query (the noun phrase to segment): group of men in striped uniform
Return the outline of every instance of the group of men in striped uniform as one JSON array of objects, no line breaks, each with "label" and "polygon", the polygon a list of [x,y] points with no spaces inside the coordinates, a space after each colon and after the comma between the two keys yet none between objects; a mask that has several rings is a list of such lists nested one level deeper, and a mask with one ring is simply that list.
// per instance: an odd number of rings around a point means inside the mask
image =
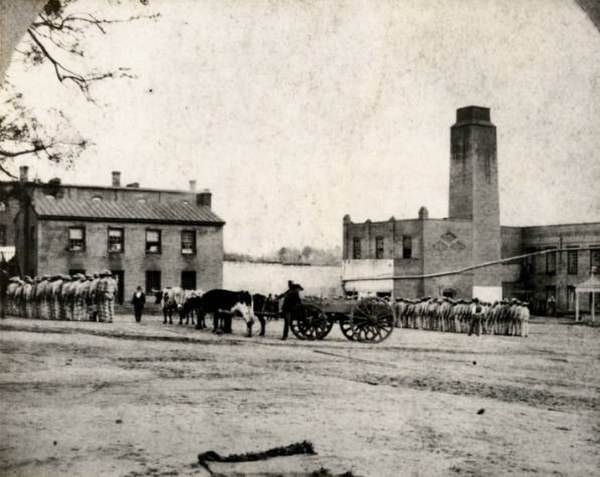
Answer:
[{"label": "group of men in striped uniform", "polygon": [[447,297],[441,298],[424,297],[419,299],[397,299],[396,304],[396,326],[406,328],[420,329],[458,333],[497,334],[527,337],[529,332],[529,323],[530,313],[527,302],[523,302],[516,299],[509,300],[505,299],[492,303],[481,301],[476,298],[470,300],[464,299],[455,300]]},{"label": "group of men in striped uniform", "polygon": [[67,275],[59,275],[21,278],[17,277],[10,278],[7,290],[7,314],[27,318],[57,320],[90,321],[112,322],[114,315],[114,301],[117,288],[117,283],[110,271],[106,270],[92,275],[86,275],[79,273],[71,276]]}]

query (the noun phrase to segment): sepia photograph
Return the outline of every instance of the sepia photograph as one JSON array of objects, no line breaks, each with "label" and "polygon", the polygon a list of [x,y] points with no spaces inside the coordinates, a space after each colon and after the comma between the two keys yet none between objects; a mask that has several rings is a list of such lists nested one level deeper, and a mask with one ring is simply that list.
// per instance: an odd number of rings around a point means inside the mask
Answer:
[{"label": "sepia photograph", "polygon": [[218,477],[593,476],[600,470],[600,0],[0,0],[0,477],[181,476]]}]

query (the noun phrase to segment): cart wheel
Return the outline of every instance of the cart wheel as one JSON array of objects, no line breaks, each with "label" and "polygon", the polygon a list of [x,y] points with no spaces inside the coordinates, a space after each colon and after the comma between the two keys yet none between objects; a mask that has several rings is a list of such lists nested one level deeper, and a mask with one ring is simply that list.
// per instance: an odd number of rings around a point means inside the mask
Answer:
[{"label": "cart wheel", "polygon": [[389,303],[379,298],[373,297],[369,297],[360,300],[353,306],[350,317],[349,323],[348,332],[352,334],[352,339],[357,341],[364,342],[378,343],[388,338],[392,332],[394,327],[394,315],[393,310]]},{"label": "cart wheel", "polygon": [[356,327],[353,325],[351,317],[347,315],[342,315],[344,316],[340,316],[339,321],[340,328],[345,337],[349,340],[354,341],[357,334]]},{"label": "cart wheel", "polygon": [[330,329],[330,324],[326,315],[319,307],[311,304],[305,304],[292,314],[290,326],[291,330],[298,339],[315,340],[321,339],[327,334]]},{"label": "cart wheel", "polygon": [[320,337],[318,338],[321,340],[325,338],[331,331],[335,323],[334,320],[333,320],[329,317],[327,321],[327,327],[324,334]]}]

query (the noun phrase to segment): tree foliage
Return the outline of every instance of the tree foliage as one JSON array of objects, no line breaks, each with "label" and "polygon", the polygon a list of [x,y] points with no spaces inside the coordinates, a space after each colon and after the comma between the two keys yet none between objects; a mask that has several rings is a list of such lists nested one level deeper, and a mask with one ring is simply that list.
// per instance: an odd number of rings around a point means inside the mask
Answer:
[{"label": "tree foliage", "polygon": [[[44,7],[37,18],[30,26],[18,52],[25,63],[35,66],[46,63],[51,65],[57,80],[63,84],[73,84],[88,102],[96,103],[91,90],[92,85],[96,82],[109,79],[134,77],[128,68],[121,67],[110,71],[93,68],[81,71],[76,66],[85,55],[84,39],[93,31],[106,35],[109,25],[143,19],[156,19],[160,14],[130,16],[122,19],[99,18],[91,13],[72,13],[69,7],[78,0],[50,0]],[[7,164],[11,160],[20,156],[33,155],[40,159],[68,166],[91,143],[81,137],[63,112],[55,110],[51,111],[51,120],[43,121],[39,119],[25,106],[22,95],[7,78],[2,86],[2,107],[0,115],[0,172],[11,178],[15,178]]]}]

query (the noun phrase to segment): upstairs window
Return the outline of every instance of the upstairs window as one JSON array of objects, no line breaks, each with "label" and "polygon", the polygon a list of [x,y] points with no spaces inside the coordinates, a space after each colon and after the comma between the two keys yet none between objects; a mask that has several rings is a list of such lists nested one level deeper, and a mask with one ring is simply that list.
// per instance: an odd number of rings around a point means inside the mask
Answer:
[{"label": "upstairs window", "polygon": [[122,253],[124,250],[124,233],[123,229],[117,228],[108,228],[108,251],[112,253]]},{"label": "upstairs window", "polygon": [[84,227],[69,227],[69,249],[73,251],[81,251],[85,249],[85,231]]},{"label": "upstairs window", "polygon": [[404,235],[403,234],[402,243],[403,247],[402,248],[402,258],[407,259],[413,258],[412,257],[412,236]]},{"label": "upstairs window", "polygon": [[568,250],[567,253],[567,273],[570,274],[577,275],[578,273],[578,251],[576,250]]},{"label": "upstairs window", "polygon": [[592,271],[597,274],[600,273],[600,245],[593,245],[591,246],[590,255],[590,271]]},{"label": "upstairs window", "polygon": [[376,239],[376,259],[380,259],[384,258],[384,238],[381,236],[377,236]]},{"label": "upstairs window", "polygon": [[546,254],[546,273],[549,274],[555,274],[556,272],[556,252],[550,252]]},{"label": "upstairs window", "polygon": [[360,259],[361,257],[361,239],[359,238],[354,238],[353,241],[353,259]]},{"label": "upstairs window", "polygon": [[196,253],[196,231],[182,231],[181,236],[181,254],[191,255]]},{"label": "upstairs window", "polygon": [[146,254],[161,254],[161,230],[146,230]]}]

